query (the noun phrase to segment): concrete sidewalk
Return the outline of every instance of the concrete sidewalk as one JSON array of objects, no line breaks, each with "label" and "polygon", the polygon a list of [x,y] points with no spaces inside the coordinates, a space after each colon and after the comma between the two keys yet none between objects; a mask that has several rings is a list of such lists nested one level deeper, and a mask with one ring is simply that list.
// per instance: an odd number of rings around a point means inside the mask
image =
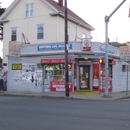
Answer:
[{"label": "concrete sidewalk", "polygon": [[67,98],[76,99],[80,99],[95,100],[116,100],[121,99],[130,98],[130,91],[129,91],[127,96],[126,97],[126,92],[112,93],[110,93],[108,97],[104,96],[103,92],[102,94],[97,94],[91,95],[93,94],[89,95],[91,94],[70,94],[69,97],[66,97],[65,94],[66,93],[48,93],[50,92],[46,93],[40,93],[24,92],[11,92],[5,91],[4,94],[1,90],[0,96],[15,96],[30,97],[45,97],[58,98]]}]

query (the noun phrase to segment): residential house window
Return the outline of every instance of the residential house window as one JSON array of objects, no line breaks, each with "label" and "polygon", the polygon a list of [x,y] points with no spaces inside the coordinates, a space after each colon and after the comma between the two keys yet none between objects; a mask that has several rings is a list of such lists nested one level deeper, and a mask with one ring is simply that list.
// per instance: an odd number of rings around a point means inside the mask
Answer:
[{"label": "residential house window", "polygon": [[34,14],[34,4],[32,3],[28,4],[25,4],[25,17],[32,17]]},{"label": "residential house window", "polygon": [[37,39],[43,39],[44,37],[44,25],[42,24],[38,25],[37,26]]},{"label": "residential house window", "polygon": [[12,29],[11,27],[11,41],[17,41],[17,27],[13,27]]},{"label": "residential house window", "polygon": [[84,32],[82,35],[82,39],[88,38],[87,37],[85,33]]}]

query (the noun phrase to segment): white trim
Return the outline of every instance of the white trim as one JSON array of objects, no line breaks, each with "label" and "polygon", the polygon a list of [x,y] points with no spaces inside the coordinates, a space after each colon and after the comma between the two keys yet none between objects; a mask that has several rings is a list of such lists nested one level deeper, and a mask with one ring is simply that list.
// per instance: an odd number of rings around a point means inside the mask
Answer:
[{"label": "white trim", "polygon": [[[24,16],[25,18],[29,18],[34,17],[34,3],[27,3],[25,3],[24,8]],[[31,7],[31,4],[33,5],[33,15],[31,16],[30,14],[31,10],[30,5]],[[28,4],[28,16],[26,16],[26,7]]]},{"label": "white trim", "polygon": [[55,8],[55,7],[45,0],[42,0],[42,1],[55,11],[57,13],[59,13],[58,9]]},{"label": "white trim", "polygon": [[3,20],[14,8],[21,0],[14,0],[11,5],[7,8],[0,18],[0,20]]},{"label": "white trim", "polygon": [[[80,24],[80,26],[84,26],[83,27],[91,30],[95,30],[92,26],[86,23],[84,23],[77,19],[69,15],[68,16],[68,20],[71,20],[72,22]],[[59,11],[59,13],[52,13],[49,15],[54,16],[58,15],[64,18],[64,13],[63,13]]]}]

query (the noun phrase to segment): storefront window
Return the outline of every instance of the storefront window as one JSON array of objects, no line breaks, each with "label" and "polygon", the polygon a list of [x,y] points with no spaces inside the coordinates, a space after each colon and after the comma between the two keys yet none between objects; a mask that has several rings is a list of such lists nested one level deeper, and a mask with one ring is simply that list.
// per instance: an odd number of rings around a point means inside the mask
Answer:
[{"label": "storefront window", "polygon": [[[45,79],[48,78],[50,79],[51,77],[52,81],[65,81],[65,64],[55,64],[51,65],[49,64],[44,66],[44,72],[45,70],[44,75]],[[70,64],[68,64],[68,80],[71,81],[72,81],[72,71],[71,68],[72,70],[72,65]]]}]

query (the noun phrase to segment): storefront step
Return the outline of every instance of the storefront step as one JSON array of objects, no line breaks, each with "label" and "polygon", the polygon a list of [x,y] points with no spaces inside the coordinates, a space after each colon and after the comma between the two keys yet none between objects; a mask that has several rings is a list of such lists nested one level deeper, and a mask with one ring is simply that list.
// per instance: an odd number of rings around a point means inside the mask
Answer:
[{"label": "storefront step", "polygon": [[92,95],[99,94],[99,92],[91,92],[85,91],[87,92],[83,91],[78,91],[80,92],[74,92],[74,94],[85,94]]}]

